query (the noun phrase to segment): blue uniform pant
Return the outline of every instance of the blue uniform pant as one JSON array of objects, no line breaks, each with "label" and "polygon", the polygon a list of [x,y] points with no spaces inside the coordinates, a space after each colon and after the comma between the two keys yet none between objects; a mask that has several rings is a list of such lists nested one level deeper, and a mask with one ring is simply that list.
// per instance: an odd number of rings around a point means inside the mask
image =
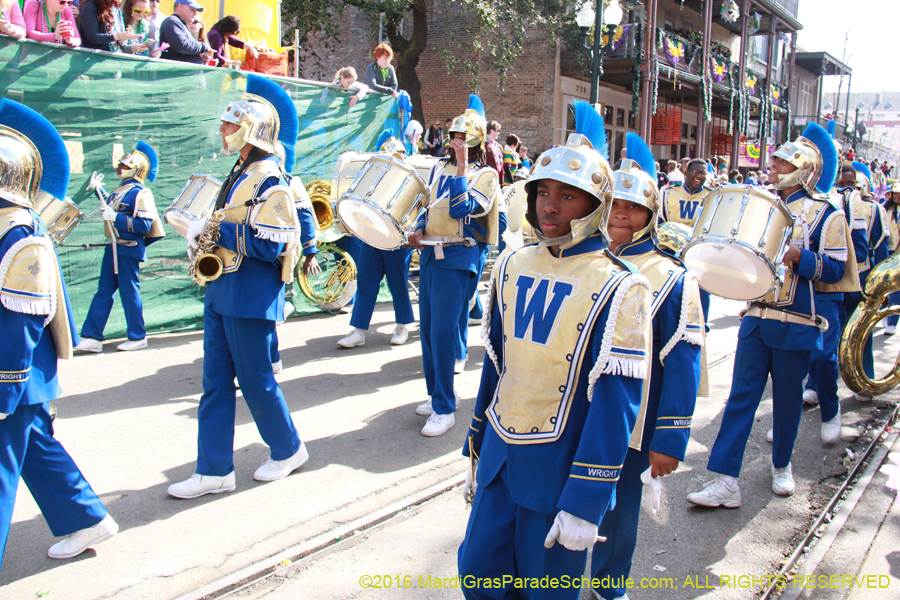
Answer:
[{"label": "blue uniform pant", "polygon": [[438,414],[449,414],[455,411],[455,397],[453,385],[455,358],[459,342],[459,316],[467,305],[468,285],[475,274],[466,270],[443,269],[435,266],[433,259],[420,268],[420,333],[422,348],[423,366],[428,394],[431,398],[434,412]]},{"label": "blue uniform pant", "polygon": [[133,340],[144,339],[145,334],[140,293],[139,269],[140,263],[138,259],[122,256],[118,257],[118,275],[113,273],[112,245],[105,249],[101,267],[98,289],[92,300],[87,317],[81,331],[81,336],[102,341],[104,337],[103,333],[111,311],[114,300],[114,294],[118,290],[126,318],[128,339]]},{"label": "blue uniform pant", "polygon": [[277,330],[273,330],[269,343],[270,353],[270,362],[273,364],[278,362],[281,360],[280,356],[278,336],[277,335]]},{"label": "blue uniform pant", "polygon": [[0,421],[0,562],[3,556],[10,529],[18,484],[21,476],[34,498],[54,536],[60,537],[96,525],[108,515],[107,511],[61,443],[54,438],[50,415],[45,404],[19,406],[14,413]]},{"label": "blue uniform pant", "polygon": [[[570,551],[557,542],[552,548],[546,549],[543,544],[556,516],[533,511],[516,504],[512,498],[508,486],[506,465],[497,476],[489,485],[477,488],[468,523],[465,538],[458,551],[458,568],[464,597],[469,600],[503,599],[554,600],[575,600],[580,597],[581,583],[587,557],[587,551]],[[507,581],[505,586],[474,586],[479,577],[500,580],[505,576],[511,578],[558,578],[562,584],[559,588],[527,586],[522,589],[514,589],[512,582]],[[576,584],[568,585],[562,582],[573,580]]]},{"label": "blue uniform pant", "polygon": [[[900,292],[893,292],[888,295],[890,305],[900,305]],[[900,315],[891,315],[887,317],[888,325],[892,326],[896,326],[900,319]]]},{"label": "blue uniform pant", "polygon": [[357,285],[356,300],[350,320],[351,326],[364,330],[368,330],[382,280],[386,276],[392,298],[396,323],[405,325],[415,321],[409,294],[407,281],[412,250],[403,248],[389,251],[374,248],[362,243],[357,264]]},{"label": "blue uniform pant", "polygon": [[602,598],[609,600],[620,597],[629,591],[623,582],[629,577],[637,539],[643,487],[640,476],[649,467],[649,451],[636,451],[629,448],[615,490],[616,504],[613,509],[607,511],[599,528],[599,535],[607,537],[607,542],[597,542],[592,549],[591,572],[591,579],[600,579],[601,586],[593,588]]},{"label": "blue uniform pant", "polygon": [[[844,302],[840,314],[840,328],[842,332],[847,322],[862,300],[862,293],[855,292],[844,294]],[[863,352],[863,368],[865,373],[870,379],[874,379],[874,364],[873,341],[871,333],[865,341]]]},{"label": "blue uniform pant", "polygon": [[739,476],[745,449],[769,375],[773,378],[773,465],[777,468],[784,468],[789,464],[802,413],[802,403],[803,379],[808,371],[811,351],[805,350],[786,350],[770,347],[763,341],[761,332],[758,326],[746,336],[739,338],[735,357],[731,390],[725,408],[722,423],[710,455],[708,466],[710,471],[735,477]]},{"label": "blue uniform pant", "polygon": [[233,382],[236,377],[263,441],[270,447],[272,460],[284,460],[296,454],[301,443],[281,390],[274,377],[271,364],[270,347],[274,333],[275,322],[262,319],[248,319],[223,316],[208,305],[204,313],[204,345],[203,392],[198,411],[198,454],[197,473],[202,475],[225,476],[234,471],[233,458],[234,430],[236,406],[236,389]]},{"label": "blue uniform pant", "polygon": [[[490,250],[489,245],[479,243],[479,261],[476,266],[477,272],[474,277],[470,280],[466,293],[466,302],[459,320],[459,331],[460,333],[457,346],[456,358],[462,360],[467,358],[467,343],[469,323],[469,318],[478,319],[483,318],[483,310],[477,288],[482,276]],[[474,306],[469,310],[474,296]]]},{"label": "blue uniform pant", "polygon": [[839,406],[838,387],[839,369],[837,361],[837,350],[843,323],[840,317],[843,299],[817,300],[816,306],[818,313],[828,320],[829,328],[823,334],[822,350],[812,350],[808,378],[805,387],[816,391],[818,397],[821,417],[823,421],[831,420],[837,413]]},{"label": "blue uniform pant", "polygon": [[711,297],[710,293],[703,289],[699,290],[700,295],[701,305],[704,315],[704,322],[707,327],[707,333],[709,330],[708,324],[709,316],[709,310]]},{"label": "blue uniform pant", "polygon": [[[363,243],[357,238],[350,235],[344,235],[344,236],[335,241],[334,245],[346,251],[351,257],[356,265],[359,265],[360,255],[360,250]],[[350,305],[355,304],[358,296],[358,288],[351,301],[347,303]]]}]

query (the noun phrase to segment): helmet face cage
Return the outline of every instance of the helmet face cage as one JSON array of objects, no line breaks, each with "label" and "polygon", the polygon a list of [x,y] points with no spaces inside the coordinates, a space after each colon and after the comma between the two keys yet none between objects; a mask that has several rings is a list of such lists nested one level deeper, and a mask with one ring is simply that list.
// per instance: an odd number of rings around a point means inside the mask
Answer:
[{"label": "helmet face cage", "polygon": [[32,142],[26,137],[15,130],[0,124],[0,198],[16,205],[28,208],[33,208],[43,170],[40,154]]},{"label": "helmet face cage", "polygon": [[[636,241],[644,237],[648,232],[652,235],[654,242],[658,241],[657,230],[657,217],[659,209],[659,195],[656,182],[633,161],[629,159],[622,160],[621,169],[614,172],[612,199],[629,201],[644,207],[650,211],[651,217],[646,226],[633,234],[632,241]],[[602,233],[609,239],[608,228],[613,202],[611,201],[604,212],[601,228]]]},{"label": "helmet face cage", "polygon": [[780,158],[797,167],[797,171],[784,176],[779,176],[779,182],[775,185],[776,189],[784,189],[799,185],[809,194],[816,195],[820,192],[815,187],[821,177],[823,168],[823,159],[821,153],[815,145],[801,135],[796,141],[783,144],[772,156]]}]

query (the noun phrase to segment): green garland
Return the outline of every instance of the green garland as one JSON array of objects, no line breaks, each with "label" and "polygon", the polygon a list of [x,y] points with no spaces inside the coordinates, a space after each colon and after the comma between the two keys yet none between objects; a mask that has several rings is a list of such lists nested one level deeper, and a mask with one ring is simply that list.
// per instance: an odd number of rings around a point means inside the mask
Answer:
[{"label": "green garland", "polygon": [[734,130],[734,104],[735,100],[734,89],[734,65],[729,61],[728,65],[729,99],[729,119],[728,134],[733,136]]},{"label": "green garland", "polygon": [[[657,115],[658,99],[659,65],[658,53],[654,51],[652,58],[652,82],[653,86],[652,91],[652,114]],[[657,29],[657,47],[661,47],[663,32],[661,29]]]},{"label": "green garland", "polygon": [[633,81],[632,104],[632,113],[637,115],[641,88],[641,67],[643,60],[642,33],[642,23],[636,24],[635,41],[636,50],[633,65]]},{"label": "green garland", "polygon": [[785,99],[787,115],[785,133],[786,139],[790,139],[792,123],[792,116],[790,100],[790,86],[787,86],[783,91],[783,98]]}]

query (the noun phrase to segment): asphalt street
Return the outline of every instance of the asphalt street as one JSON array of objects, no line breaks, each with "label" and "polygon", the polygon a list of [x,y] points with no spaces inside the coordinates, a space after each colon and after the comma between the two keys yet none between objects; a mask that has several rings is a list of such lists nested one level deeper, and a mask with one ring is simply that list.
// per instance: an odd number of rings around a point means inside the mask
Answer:
[{"label": "asphalt street", "polygon": [[[459,598],[459,590],[434,587],[435,580],[456,577],[456,549],[463,536],[468,512],[456,490],[436,494],[459,480],[465,464],[459,452],[473,408],[483,354],[476,326],[470,329],[470,359],[465,372],[456,378],[461,400],[455,428],[440,438],[425,438],[418,434],[425,420],[413,411],[425,398],[418,332],[414,325],[407,345],[389,346],[394,317],[390,304],[379,304],[365,346],[340,350],[335,342],[350,330],[348,314],[323,314],[291,319],[278,329],[285,371],[278,376],[297,427],[311,454],[310,462],[282,482],[256,483],[251,474],[268,456],[245,404],[238,398],[235,462],[238,489],[233,493],[184,501],[168,497],[165,488],[193,473],[196,456],[196,417],[202,382],[202,331],[154,336],[145,351],[118,353],[112,340],[101,355],[79,356],[61,365],[62,386],[56,433],[121,526],[120,535],[73,560],[47,559],[46,550],[55,542],[25,486],[21,486],[0,579],[0,597],[12,599],[185,598],[236,573],[255,573],[293,548],[301,552],[275,577],[237,593],[237,597],[298,598]],[[709,479],[705,467],[729,390],[740,303],[713,299],[709,345],[711,394],[698,400],[687,458],[675,474],[664,478],[662,510],[655,518],[643,517],[632,577],[636,579],[666,578],[676,582],[673,589],[634,589],[631,599],[751,598],[759,587],[729,587],[722,578],[773,574],[841,482],[847,447],[859,448],[876,411],[882,415],[898,400],[896,390],[868,404],[857,403],[843,385],[844,438],[828,447],[820,443],[818,408],[806,409],[792,462],[798,491],[788,499],[771,493],[770,448],[764,436],[771,423],[771,395],[767,388],[745,455],[741,481],[744,505],[738,509],[701,509],[687,504],[683,497]],[[876,370],[887,371],[900,349],[900,339],[876,335]],[[403,586],[378,589],[360,586],[361,577],[379,575]],[[895,557],[871,564],[871,570],[896,569]],[[896,523],[896,510],[884,509],[883,524]],[[419,586],[419,576],[432,576],[431,584]],[[395,514],[393,518],[368,530],[368,525]]]}]

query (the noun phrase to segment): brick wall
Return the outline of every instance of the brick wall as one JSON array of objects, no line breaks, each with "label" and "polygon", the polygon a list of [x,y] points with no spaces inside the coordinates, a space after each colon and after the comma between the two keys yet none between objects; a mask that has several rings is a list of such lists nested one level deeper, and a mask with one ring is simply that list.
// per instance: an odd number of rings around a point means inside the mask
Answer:
[{"label": "brick wall", "polygon": [[[534,155],[551,146],[552,135],[554,86],[557,78],[557,46],[538,31],[530,31],[521,56],[501,87],[497,72],[482,62],[477,91],[485,105],[487,119],[501,122],[502,128],[498,141],[502,143],[508,133],[516,133]],[[433,121],[457,116],[465,110],[470,90],[467,86],[465,73],[454,76],[448,73],[441,51],[452,47],[451,35],[463,35],[465,22],[450,0],[427,0],[429,23],[428,47],[420,57],[417,72],[422,85],[421,94],[426,128]],[[367,65],[374,61],[372,52],[377,42],[378,27],[358,10],[349,8],[341,22],[341,39],[334,51],[325,51],[320,44],[309,48],[319,54],[322,67],[316,67],[310,57],[301,65],[300,76],[308,79],[329,80],[338,68],[353,65],[362,79]]]}]

